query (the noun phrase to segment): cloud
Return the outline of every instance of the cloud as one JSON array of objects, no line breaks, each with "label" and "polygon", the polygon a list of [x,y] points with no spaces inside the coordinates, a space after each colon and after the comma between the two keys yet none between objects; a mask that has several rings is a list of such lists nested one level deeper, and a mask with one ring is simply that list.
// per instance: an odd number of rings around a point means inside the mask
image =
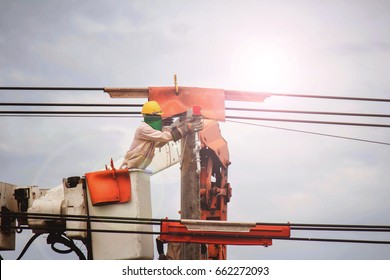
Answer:
[{"label": "cloud", "polygon": [[[287,46],[288,52],[279,57],[294,57],[294,72],[289,76],[291,83],[286,83],[287,79],[276,81],[270,90],[284,90],[288,93],[388,97],[387,61],[389,45],[386,40],[388,21],[386,1],[367,4],[363,1],[346,1],[331,5],[322,2],[302,1],[293,5],[282,2],[245,1],[241,3],[221,1],[206,2],[192,1],[119,1],[116,5],[103,1],[52,1],[38,4],[26,1],[2,1],[0,5],[3,14],[0,18],[0,68],[0,83],[5,86],[116,86],[139,87],[172,85],[172,75],[178,73],[179,85],[264,91],[256,74],[250,83],[242,83],[231,70],[234,55],[243,43],[253,40]],[[388,168],[390,155],[386,146],[226,122],[221,125],[222,134],[228,143],[232,164],[229,168],[229,180],[233,189],[233,196],[229,206],[229,220],[234,221],[376,223],[388,223]],[[5,163],[0,171],[0,179],[23,185],[36,184],[42,187],[56,186],[64,178],[103,168],[111,157],[120,158],[130,145],[138,119],[94,118],[0,118],[0,158]],[[389,258],[388,249],[317,243],[276,242],[272,248],[229,248],[229,259],[305,258]],[[361,103],[272,97],[261,103],[231,105],[246,107],[351,112],[388,113],[388,104]],[[177,166],[152,178],[153,216],[176,218],[180,203],[179,170]],[[38,92],[2,92],[1,100],[21,102],[141,103],[145,100],[112,100],[103,92]],[[262,122],[261,124],[389,142],[390,138],[386,129]],[[326,118],[330,120],[350,121],[350,118]],[[386,122],[386,120],[358,119],[369,122]],[[306,117],[310,119],[322,119],[326,117]]]}]

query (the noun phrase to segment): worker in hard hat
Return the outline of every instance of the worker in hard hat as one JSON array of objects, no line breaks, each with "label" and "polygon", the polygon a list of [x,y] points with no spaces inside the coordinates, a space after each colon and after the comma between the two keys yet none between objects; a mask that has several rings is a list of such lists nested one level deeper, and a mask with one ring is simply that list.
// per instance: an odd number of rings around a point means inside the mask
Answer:
[{"label": "worker in hard hat", "polygon": [[129,149],[124,156],[124,160],[121,166],[122,169],[128,168],[129,169],[137,168],[144,169],[150,164],[154,156],[154,151],[156,147],[160,147],[171,141],[176,141],[189,134],[191,134],[202,129],[204,124],[198,120],[191,120],[188,122],[183,123],[167,131],[162,131],[162,115],[163,113],[159,104],[155,101],[148,101],[143,105],[142,112],[144,120],[135,132],[133,141]]}]

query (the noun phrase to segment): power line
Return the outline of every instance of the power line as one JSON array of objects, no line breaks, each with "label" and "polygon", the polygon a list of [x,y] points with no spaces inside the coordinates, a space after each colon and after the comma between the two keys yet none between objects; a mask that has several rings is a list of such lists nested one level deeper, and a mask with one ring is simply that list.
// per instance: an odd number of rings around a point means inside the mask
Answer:
[{"label": "power line", "polygon": [[[159,225],[164,222],[180,222],[180,219],[170,219],[148,218],[132,217],[114,216],[88,215],[62,214],[41,213],[25,212],[4,212],[0,213],[0,217],[15,219],[36,219],[72,221],[87,222],[121,223],[136,224],[142,224]],[[358,224],[345,224],[301,223],[281,223],[261,222],[257,222],[254,224],[261,226],[289,226],[294,230],[318,230],[327,231],[331,230],[333,231],[337,230],[344,231],[346,230],[351,231],[385,231],[390,232],[390,225],[380,225]]]},{"label": "power line", "polygon": [[38,90],[47,91],[103,91],[104,89],[104,87],[0,87],[0,90],[18,90],[34,91]]},{"label": "power line", "polygon": [[[233,235],[225,234],[220,234],[196,232],[180,233],[182,232],[172,232],[150,231],[131,230],[119,229],[91,229],[69,228],[65,229],[61,227],[35,227],[34,230],[45,231],[50,230],[50,232],[57,231],[64,232],[62,231],[83,232],[110,233],[123,234],[134,234],[157,235],[165,235],[188,236],[217,237],[218,238],[229,237],[230,239]],[[390,245],[390,241],[384,240],[369,240],[353,239],[321,238],[299,237],[290,237],[264,236],[265,239],[270,239],[292,241],[307,241],[326,242],[349,243],[379,244],[385,245]],[[258,236],[250,236],[235,234],[234,238],[256,239],[261,238]],[[31,228],[24,226],[9,228],[17,228],[23,230],[32,230]]]},{"label": "power line", "polygon": [[318,95],[297,94],[292,94],[274,93],[270,93],[271,96],[291,97],[305,98],[324,99],[344,100],[357,101],[361,101],[380,102],[390,102],[390,99],[378,98],[364,98],[358,97],[338,96]]},{"label": "power line", "polygon": [[295,237],[291,237],[287,239],[285,239],[276,237],[272,239],[277,239],[295,241],[302,241],[327,242],[346,243],[352,243],[369,244],[388,245],[390,245],[390,241],[378,240],[368,240],[348,239],[341,239],[315,238],[311,238]]},{"label": "power line", "polygon": [[314,132],[301,130],[284,128],[280,127],[271,126],[245,122],[235,121],[228,120],[227,122],[249,125],[261,127],[270,128],[288,131],[303,133],[308,134],[323,136],[336,138],[364,142],[376,144],[389,145],[390,145],[390,143],[377,141],[370,140],[357,138],[341,136],[329,134]]},{"label": "power line", "polygon": [[289,119],[269,118],[250,117],[240,116],[226,116],[227,119],[239,119],[250,120],[263,121],[284,122],[306,123],[315,124],[337,125],[352,126],[356,126],[375,127],[390,128],[390,125],[384,124],[380,124],[360,123],[338,122],[323,121],[305,120]]},{"label": "power line", "polygon": [[[54,115],[57,117],[73,115],[72,116],[76,117],[78,115],[90,115],[91,117],[95,117],[95,115],[124,115],[126,118],[126,115],[141,115],[141,112],[127,111],[89,111],[0,111],[0,116],[32,116],[36,115],[40,117],[46,116],[50,117]],[[271,118],[247,117],[245,116],[226,116],[225,119],[238,119],[251,120],[262,121],[285,122],[306,123],[315,124],[334,125],[355,126],[372,127],[376,127],[389,128],[390,125],[386,124],[357,123],[343,122],[318,121],[308,120],[287,119]]]},{"label": "power line", "polygon": [[385,229],[389,229],[390,231],[390,225],[378,225],[358,224],[325,224],[305,223],[282,223],[260,222],[256,222],[256,225],[261,225],[282,226],[300,227],[304,227],[331,228],[352,228],[373,229],[378,228]]},{"label": "power line", "polygon": [[32,115],[36,115],[34,114],[41,115],[54,115],[58,114],[65,115],[72,115],[76,114],[83,115],[129,115],[127,114],[134,115],[141,115],[141,112],[129,111],[77,111],[30,111],[26,110],[28,111],[0,111],[0,114],[5,115],[11,114],[15,114],[26,115],[24,114]]},{"label": "power line", "polygon": [[[306,114],[325,115],[347,116],[362,117],[371,117],[390,118],[390,114],[380,114],[358,113],[354,113],[332,112],[312,111],[290,110],[261,109],[251,108],[242,108],[226,107],[225,110],[232,111],[242,111],[255,112],[278,113]],[[119,104],[97,103],[26,103],[8,102],[0,103],[0,106],[18,106],[23,107],[27,106],[36,107],[142,107],[144,104]]]},{"label": "power line", "polygon": [[[229,90],[225,90],[225,92],[238,93],[248,93],[265,95],[274,96],[284,97],[299,98],[305,98],[326,99],[343,100],[358,101],[381,102],[390,102],[390,99],[380,98],[351,97],[347,96],[341,96],[321,95],[299,94],[289,94],[281,93],[263,92],[247,91]],[[0,87],[0,90],[16,90],[35,91],[39,90],[46,91],[104,91],[106,87]],[[139,91],[148,92],[148,88],[138,88],[135,90]],[[135,88],[128,88],[129,92],[130,91]]]},{"label": "power line", "polygon": [[131,222],[135,221],[150,222],[159,222],[163,221],[176,222],[180,222],[180,220],[174,219],[168,219],[146,218],[134,217],[112,216],[91,215],[85,216],[87,215],[61,214],[44,213],[22,212],[0,212],[0,217],[2,216],[12,218],[31,219],[29,218],[36,219],[66,219],[64,220],[71,219],[81,221],[87,221],[91,219],[105,220],[108,221],[117,220]]},{"label": "power line", "polygon": [[115,104],[95,103],[23,103],[11,102],[8,102],[4,103],[0,103],[0,106],[25,106],[40,107],[38,106],[47,107],[141,107],[144,105],[142,104]]},{"label": "power line", "polygon": [[338,227],[291,227],[291,230],[314,231],[337,231],[364,232],[390,232],[390,229],[386,228],[352,228],[344,227],[346,228]]},{"label": "power line", "polygon": [[31,115],[27,114],[20,115],[16,114],[0,114],[0,117],[18,117],[27,118],[25,117],[32,118],[139,118],[143,117],[141,115],[137,116],[132,115],[128,116],[122,115],[75,115],[49,115],[51,116],[45,115],[41,115],[35,114]]},{"label": "power line", "polygon": [[229,107],[224,109],[228,110],[241,111],[257,112],[278,113],[283,113],[304,114],[326,115],[348,116],[361,117],[374,117],[389,118],[390,116],[389,114],[378,114],[358,113],[354,113],[332,112],[310,111],[288,110],[281,110],[265,109],[243,108],[235,108]]},{"label": "power line", "polygon": [[[142,224],[159,225],[163,222],[176,222],[181,220],[155,219],[151,218],[121,217],[99,216],[71,215],[46,214],[40,213],[27,213],[15,212],[13,213],[1,213],[1,216],[8,218],[36,219],[55,220],[59,219],[63,221],[68,220],[83,222],[116,223],[135,224]],[[266,223],[260,222],[255,225],[280,226],[290,226],[291,230],[324,231],[338,231],[361,232],[390,232],[390,226],[384,225],[360,225],[338,224],[316,224],[294,223]],[[48,231],[52,233],[57,231],[62,232],[66,231],[107,233],[126,234],[167,235],[193,236],[212,237],[232,237],[232,235],[227,233],[225,235],[220,233],[216,234],[212,232],[190,232],[186,233],[153,231],[143,230],[145,231],[126,229],[121,229],[103,228],[97,229],[67,228],[51,226],[35,227],[34,230],[38,230],[42,232]],[[386,240],[369,240],[355,239],[323,238],[299,237],[281,237],[265,236],[264,238],[269,239],[295,241],[329,242],[344,243],[379,244],[390,245],[390,241]],[[25,226],[7,226],[6,229],[31,230],[33,229]],[[238,232],[234,238],[253,238],[249,236],[241,236]],[[260,238],[256,235],[255,239]]]}]

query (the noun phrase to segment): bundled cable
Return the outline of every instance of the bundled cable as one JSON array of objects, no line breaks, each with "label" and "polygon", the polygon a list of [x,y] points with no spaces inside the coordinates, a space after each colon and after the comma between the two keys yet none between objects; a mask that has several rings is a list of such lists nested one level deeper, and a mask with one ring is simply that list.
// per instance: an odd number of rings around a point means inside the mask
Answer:
[{"label": "bundled cable", "polygon": [[[172,219],[161,219],[149,218],[127,217],[97,216],[69,215],[43,214],[39,213],[1,213],[1,216],[11,216],[15,218],[32,219],[59,220],[57,219],[85,222],[93,222],[116,223],[148,225],[161,225],[162,222],[180,222],[180,220]],[[279,226],[289,226],[292,231],[317,231],[350,232],[390,232],[390,225],[362,225],[340,224],[316,224],[294,223],[267,223],[257,222],[256,225]],[[77,229],[67,228],[66,231],[81,231],[106,233],[129,234],[139,234],[158,235],[165,234],[188,235],[192,236],[200,234],[204,236],[215,236],[211,233],[192,232],[190,233],[172,233],[149,231],[130,230],[96,229]],[[282,238],[283,240],[300,241],[311,241],[334,242],[366,243],[371,244],[390,244],[390,241],[384,240],[369,240],[347,239],[304,238],[296,237],[291,237],[289,238]],[[49,226],[47,227],[34,228],[34,230],[56,232],[62,232],[65,230],[59,227],[57,228]],[[13,227],[27,230],[31,228],[25,226]],[[272,238],[276,240],[280,238]]]}]

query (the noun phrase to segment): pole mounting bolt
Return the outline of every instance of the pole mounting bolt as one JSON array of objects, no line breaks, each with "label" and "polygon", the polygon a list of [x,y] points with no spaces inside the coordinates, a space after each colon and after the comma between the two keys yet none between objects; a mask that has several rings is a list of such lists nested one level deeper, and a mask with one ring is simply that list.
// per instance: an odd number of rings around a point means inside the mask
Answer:
[{"label": "pole mounting bolt", "polygon": [[178,75],[174,74],[174,79],[175,93],[177,95],[179,95],[179,89],[177,80],[177,76]]}]

